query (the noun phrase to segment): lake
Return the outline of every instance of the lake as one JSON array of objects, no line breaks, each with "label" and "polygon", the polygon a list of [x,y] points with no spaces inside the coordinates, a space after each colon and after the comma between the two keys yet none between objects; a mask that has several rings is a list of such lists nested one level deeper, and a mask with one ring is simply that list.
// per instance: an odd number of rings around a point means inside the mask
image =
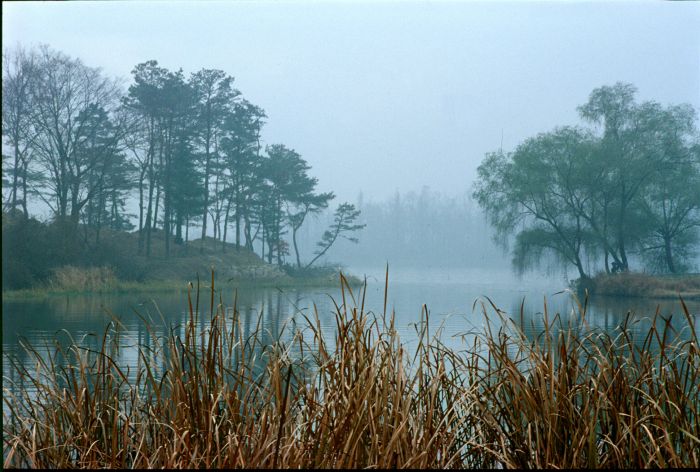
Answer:
[{"label": "lake", "polygon": [[[489,313],[494,314],[486,296],[510,316],[520,320],[520,308],[522,303],[526,334],[532,336],[542,330],[544,325],[543,306],[546,297],[550,321],[557,312],[565,319],[570,318],[575,303],[563,278],[532,274],[519,278],[507,270],[431,269],[390,269],[387,312],[395,311],[396,327],[404,343],[410,348],[417,343],[416,326],[421,320],[422,304],[427,304],[431,334],[442,328],[442,341],[449,346],[457,349],[470,337],[464,333],[483,327],[485,320],[479,304],[485,302]],[[3,300],[3,375],[10,380],[18,380],[9,362],[10,357],[30,368],[31,360],[19,344],[22,337],[42,353],[58,339],[65,343],[70,337],[87,346],[97,347],[108,321],[118,318],[122,326],[120,342],[126,347],[120,351],[119,363],[123,366],[135,366],[137,361],[136,346],[152,344],[152,335],[165,336],[171,328],[180,329],[188,319],[187,293],[173,292],[154,293],[75,295],[51,296],[35,300]],[[329,340],[333,339],[335,327],[334,302],[342,304],[340,288],[325,288],[239,289],[237,302],[244,332],[254,329],[259,315],[268,343],[276,339],[285,325],[301,326],[304,322],[301,312],[311,317],[315,304],[322,327]],[[658,308],[663,316],[673,315],[672,324],[678,330],[687,325],[679,301],[612,298],[590,299],[587,320],[589,325],[611,332],[623,321],[628,310],[634,313],[633,334],[645,331],[650,325],[649,319]],[[351,268],[347,272],[367,278],[366,307],[379,315],[383,313],[384,293],[384,268]],[[199,311],[208,316],[209,304],[209,290],[202,289]],[[688,302],[696,326],[700,315],[700,302]],[[233,289],[221,294],[226,305],[233,303]],[[154,332],[145,329],[142,317],[153,319]],[[207,316],[201,316],[202,327]]]}]

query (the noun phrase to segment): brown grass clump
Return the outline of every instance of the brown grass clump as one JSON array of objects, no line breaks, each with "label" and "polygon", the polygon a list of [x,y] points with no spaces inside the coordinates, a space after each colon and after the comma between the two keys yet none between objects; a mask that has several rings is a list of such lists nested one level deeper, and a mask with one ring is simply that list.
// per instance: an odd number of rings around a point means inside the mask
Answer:
[{"label": "brown grass clump", "polygon": [[63,266],[52,271],[52,276],[49,281],[49,285],[51,289],[71,291],[92,291],[109,290],[115,286],[117,280],[113,270],[109,267],[85,267]]},{"label": "brown grass clump", "polygon": [[677,299],[679,295],[688,300],[700,300],[700,275],[664,276],[656,276],[639,273],[623,273],[619,274],[599,274],[593,279],[596,295],[607,295],[614,296]]},{"label": "brown grass clump", "polygon": [[336,332],[334,340],[324,338],[317,313],[304,315],[305,329],[291,332],[291,341],[262,345],[262,327],[245,337],[237,310],[227,311],[221,302],[214,304],[213,276],[206,330],[197,318],[199,293],[183,333],[174,331],[151,348],[139,346],[139,364],[135,372],[125,371],[113,361],[120,344],[116,323],[105,334],[98,352],[75,345],[42,357],[34,349],[36,372],[15,366],[37,391],[14,396],[5,388],[4,467],[213,468],[230,467],[283,468],[418,467],[441,468],[482,467],[696,467],[700,465],[700,351],[692,317],[681,300],[690,333],[677,338],[669,322],[657,315],[644,341],[635,345],[626,322],[615,337],[586,327],[586,306],[580,307],[578,324],[565,325],[557,315],[550,321],[545,307],[545,331],[534,341],[524,336],[521,326],[491,304],[481,303],[483,313],[492,312],[483,331],[463,350],[451,350],[428,332],[428,311],[424,308],[417,350],[408,353],[396,334],[393,315],[376,315],[364,310],[364,290],[355,295],[341,274],[342,302],[335,308]]}]

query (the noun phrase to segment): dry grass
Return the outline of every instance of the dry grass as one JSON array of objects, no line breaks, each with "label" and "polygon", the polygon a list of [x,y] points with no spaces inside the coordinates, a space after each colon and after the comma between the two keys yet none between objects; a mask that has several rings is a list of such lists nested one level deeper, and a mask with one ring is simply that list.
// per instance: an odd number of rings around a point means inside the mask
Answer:
[{"label": "dry grass", "polygon": [[63,266],[54,270],[49,282],[50,289],[55,290],[78,291],[91,291],[110,290],[116,286],[117,280],[113,270],[109,267],[85,267]]},{"label": "dry grass", "polygon": [[[225,467],[284,468],[417,467],[444,468],[479,467],[696,467],[700,465],[700,352],[691,314],[683,305],[690,332],[677,342],[669,322],[657,316],[643,343],[634,344],[626,324],[616,337],[590,330],[577,336],[577,330],[586,329],[586,306],[581,307],[577,325],[565,325],[557,315],[550,320],[545,309],[546,330],[535,342],[528,339],[517,324],[491,304],[481,304],[482,310],[491,314],[485,328],[463,351],[450,350],[423,328],[418,334],[418,348],[408,353],[396,334],[393,315],[368,313],[364,307],[364,290],[355,294],[341,276],[342,302],[335,306],[336,338],[324,339],[317,314],[303,315],[306,329],[290,333],[291,341],[262,346],[262,327],[245,338],[234,302],[233,319],[215,298],[212,276],[207,329],[201,332],[196,315],[200,293],[190,305],[190,319],[182,334],[174,332],[151,348],[140,346],[137,372],[125,372],[113,360],[120,344],[116,326],[107,331],[97,353],[75,345],[43,357],[34,351],[36,372],[17,367],[38,392],[33,398],[26,392],[15,398],[6,387],[3,401],[11,415],[4,422],[4,467],[220,468]],[[58,360],[63,356],[72,360],[66,367]],[[429,326],[425,309],[422,326]]]},{"label": "dry grass", "polygon": [[624,273],[615,275],[599,274],[594,278],[595,290],[596,295],[606,295],[632,297],[659,298],[668,298],[677,299],[679,295],[687,300],[696,299],[700,300],[700,275],[664,276],[655,276],[638,273]]}]

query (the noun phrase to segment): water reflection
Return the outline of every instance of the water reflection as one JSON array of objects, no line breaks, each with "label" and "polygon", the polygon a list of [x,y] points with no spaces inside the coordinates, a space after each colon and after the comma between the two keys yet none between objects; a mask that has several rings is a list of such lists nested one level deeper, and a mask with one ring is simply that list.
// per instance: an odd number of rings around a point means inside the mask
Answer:
[{"label": "water reflection", "polygon": [[685,315],[680,300],[663,299],[655,300],[646,300],[638,298],[594,297],[586,302],[569,293],[563,293],[547,300],[548,316],[544,315],[543,308],[533,307],[531,302],[526,303],[521,315],[521,305],[511,304],[511,316],[531,342],[538,338],[546,330],[546,319],[553,331],[570,326],[582,335],[592,332],[604,332],[616,337],[624,327],[630,336],[632,342],[636,347],[641,348],[657,314],[657,327],[662,328],[668,319],[670,341],[685,340],[690,338],[689,318],[695,327],[700,319],[700,303],[693,301],[686,302],[690,317]]},{"label": "water reflection", "polygon": [[[3,376],[18,388],[30,388],[11,365],[12,360],[32,372],[34,362],[21,347],[20,340],[24,339],[38,350],[44,359],[60,345],[66,346],[71,338],[92,349],[98,349],[108,323],[112,321],[119,323],[119,343],[121,348],[115,359],[123,369],[133,374],[142,362],[153,362],[155,357],[140,359],[137,346],[145,347],[146,356],[172,332],[181,335],[189,318],[187,293],[164,293],[151,294],[127,294],[54,296],[39,300],[3,301]],[[577,319],[578,308],[571,294],[562,290],[550,280],[524,282],[496,276],[475,281],[475,276],[433,278],[421,272],[412,277],[397,277],[390,282],[386,313],[396,312],[396,328],[403,343],[411,350],[417,343],[417,326],[421,321],[421,306],[427,304],[431,334],[442,328],[441,339],[447,347],[458,349],[471,342],[468,333],[482,330],[485,323],[481,304],[498,325],[491,301],[518,322],[521,314],[526,336],[534,339],[544,328],[544,303],[546,299],[550,321],[557,312],[564,322]],[[295,330],[307,326],[303,314],[313,320],[316,312],[325,338],[331,345],[335,336],[334,300],[341,306],[342,300],[339,289],[245,289],[237,291],[229,288],[215,295],[230,306],[236,299],[242,337],[247,340],[258,324],[261,329],[261,345],[271,344],[279,339],[289,344]],[[628,310],[633,313],[632,334],[648,330],[655,311],[672,320],[672,326],[680,332],[687,324],[687,319],[682,315],[680,302],[673,300],[652,301],[639,299],[599,298],[590,300],[586,316],[589,326],[612,333],[623,321]],[[367,287],[365,308],[381,317],[384,311],[384,287],[378,277]],[[196,321],[202,331],[207,329],[210,318],[210,293],[203,289],[198,300],[193,296],[193,308],[197,308]],[[688,302],[693,324],[700,318],[700,301]],[[234,319],[229,310],[229,324]],[[165,365],[160,364],[161,375]]]}]

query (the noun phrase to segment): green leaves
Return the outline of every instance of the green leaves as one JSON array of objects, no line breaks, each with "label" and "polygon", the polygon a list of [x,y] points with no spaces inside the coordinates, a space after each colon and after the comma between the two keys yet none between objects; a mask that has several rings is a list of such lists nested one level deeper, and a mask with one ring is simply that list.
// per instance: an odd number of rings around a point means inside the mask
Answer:
[{"label": "green leaves", "polygon": [[586,276],[581,260],[595,260],[604,256],[606,268],[609,258],[625,271],[628,267],[628,254],[663,251],[666,270],[675,273],[674,250],[688,256],[698,244],[697,228],[699,224],[700,162],[694,109],[687,104],[664,107],[655,102],[634,103],[635,86],[618,83],[594,89],[587,104],[578,108],[582,118],[603,128],[600,135],[580,127],[561,127],[525,140],[511,153],[488,153],[479,168],[473,195],[487,214],[499,237],[516,236],[514,263],[521,270],[539,263],[544,252],[549,252],[561,260],[576,266],[582,278]]}]

